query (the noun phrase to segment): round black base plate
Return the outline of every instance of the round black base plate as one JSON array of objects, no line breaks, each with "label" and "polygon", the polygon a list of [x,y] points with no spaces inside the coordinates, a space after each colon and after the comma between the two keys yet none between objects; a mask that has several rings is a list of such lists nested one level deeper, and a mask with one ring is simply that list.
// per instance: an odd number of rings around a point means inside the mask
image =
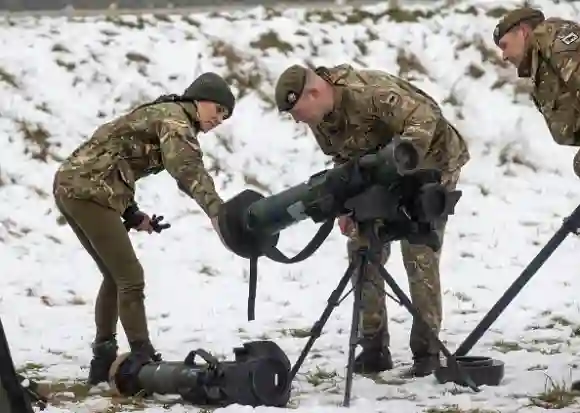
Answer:
[{"label": "round black base plate", "polygon": [[[505,365],[501,360],[493,359],[489,357],[477,356],[458,356],[456,359],[460,367],[466,373],[471,377],[476,386],[486,385],[491,386],[496,386],[500,384],[504,376],[505,370]],[[468,386],[459,376],[453,367],[447,365],[443,365],[434,371],[434,376],[440,384],[444,384],[450,382],[463,386]]]}]

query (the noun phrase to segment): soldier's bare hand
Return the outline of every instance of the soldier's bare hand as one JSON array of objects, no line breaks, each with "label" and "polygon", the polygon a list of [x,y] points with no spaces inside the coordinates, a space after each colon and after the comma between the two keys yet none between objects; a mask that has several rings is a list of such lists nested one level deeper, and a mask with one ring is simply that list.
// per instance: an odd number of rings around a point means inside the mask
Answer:
[{"label": "soldier's bare hand", "polygon": [[138,231],[145,231],[151,234],[154,230],[151,219],[147,214],[142,213],[142,219],[140,223],[135,229]]},{"label": "soldier's bare hand", "polygon": [[355,223],[353,221],[350,217],[343,215],[338,218],[338,224],[342,234],[346,236],[352,236],[356,229]]}]

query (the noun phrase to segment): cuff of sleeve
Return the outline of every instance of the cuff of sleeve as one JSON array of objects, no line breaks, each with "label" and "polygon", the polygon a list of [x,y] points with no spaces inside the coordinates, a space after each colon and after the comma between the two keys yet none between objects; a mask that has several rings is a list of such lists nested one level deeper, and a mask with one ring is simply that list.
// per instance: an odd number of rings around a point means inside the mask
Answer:
[{"label": "cuff of sleeve", "polygon": [[217,199],[207,205],[207,214],[209,218],[213,218],[217,216],[218,215],[222,205],[222,201],[219,199]]}]

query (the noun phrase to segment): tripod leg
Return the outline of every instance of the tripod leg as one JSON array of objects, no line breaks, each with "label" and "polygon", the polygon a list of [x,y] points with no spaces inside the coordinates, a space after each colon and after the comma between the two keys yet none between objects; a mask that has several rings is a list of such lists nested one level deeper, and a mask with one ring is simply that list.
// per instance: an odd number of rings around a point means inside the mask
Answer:
[{"label": "tripod leg", "polygon": [[366,275],[366,268],[367,264],[366,253],[363,251],[358,251],[359,256],[357,260],[352,260],[358,262],[358,276],[355,283],[353,305],[351,328],[349,342],[348,362],[346,376],[345,389],[343,403],[343,407],[349,407],[351,396],[354,370],[355,352],[359,339],[360,323],[360,313],[364,279]]},{"label": "tripod leg", "polygon": [[329,295],[328,303],[320,317],[314,324],[311,330],[311,335],[293,367],[290,373],[288,382],[291,383],[302,365],[308,353],[311,349],[315,341],[320,335],[324,326],[328,320],[333,310],[338,304],[342,294],[346,288],[355,268],[356,262],[352,260],[335,290]]},{"label": "tripod leg", "polygon": [[[419,321],[428,327],[428,325],[420,313],[415,307],[405,293],[400,288],[385,268],[381,266],[378,266],[379,272],[381,276],[389,286],[404,307],[410,312],[414,319]],[[480,391],[471,378],[458,364],[455,358],[437,336],[430,328],[425,328],[429,333],[447,359],[448,359],[449,365],[453,366],[457,372],[464,381],[473,391],[478,392]]]}]

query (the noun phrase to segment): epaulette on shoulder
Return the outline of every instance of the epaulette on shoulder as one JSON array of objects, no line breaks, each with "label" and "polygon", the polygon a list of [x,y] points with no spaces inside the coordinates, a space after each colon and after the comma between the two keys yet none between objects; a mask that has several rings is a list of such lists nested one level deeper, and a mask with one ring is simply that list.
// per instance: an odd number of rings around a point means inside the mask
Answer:
[{"label": "epaulette on shoulder", "polygon": [[338,85],[347,85],[346,79],[352,70],[351,66],[347,64],[343,64],[330,68],[321,66],[316,69],[316,73],[323,78],[333,84]]}]

